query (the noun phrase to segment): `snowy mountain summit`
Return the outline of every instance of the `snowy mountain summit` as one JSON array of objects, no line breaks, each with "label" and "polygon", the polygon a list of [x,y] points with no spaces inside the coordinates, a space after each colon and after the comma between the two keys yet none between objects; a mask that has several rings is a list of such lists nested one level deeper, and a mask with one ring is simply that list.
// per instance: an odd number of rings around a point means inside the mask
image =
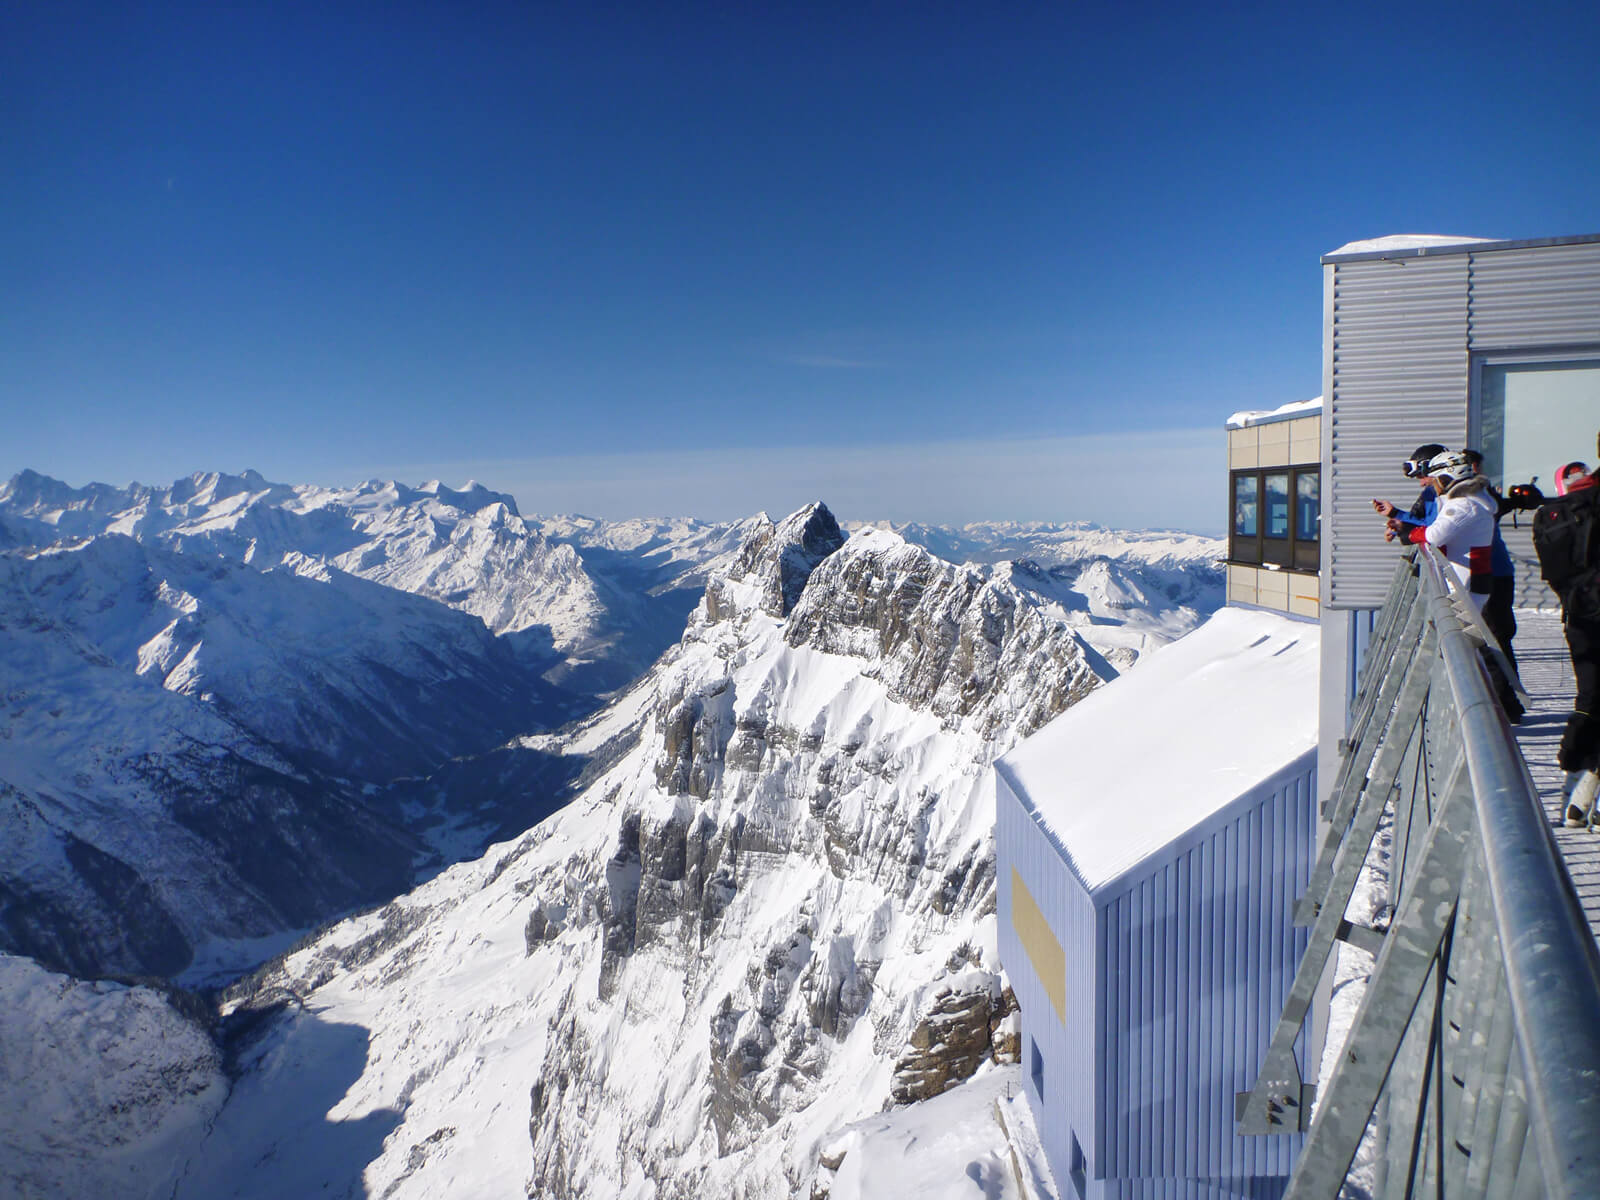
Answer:
[{"label": "snowy mountain summit", "polygon": [[40,546],[114,533],[196,555],[217,556],[269,570],[291,557],[432,599],[478,617],[493,635],[509,635],[528,655],[541,656],[557,678],[588,674],[601,689],[628,682],[673,640],[689,607],[661,597],[703,561],[732,549],[736,527],[689,522],[628,523],[622,533],[602,523],[562,517],[546,522],[522,518],[512,497],[474,482],[456,490],[434,480],[417,487],[377,479],[347,489],[272,483],[256,472],[196,474],[165,487],[91,485],[79,489],[26,470],[0,488],[0,539]]},{"label": "snowy mountain summit", "polygon": [[[827,508],[814,504],[779,522],[755,521],[743,546],[711,580],[679,643],[633,688],[558,744],[591,759],[591,782],[571,804],[518,840],[450,870],[380,911],[339,924],[234,991],[224,1005],[241,1074],[186,1171],[178,1196],[275,1195],[363,1185],[373,1196],[820,1196],[846,1175],[838,1147],[860,1145],[851,1123],[934,1096],[1015,1057],[1015,1035],[994,953],[993,759],[1099,684],[1108,649],[1131,655],[1168,637],[1131,616],[1120,626],[1071,602],[1070,581],[945,562],[887,530],[844,536]],[[242,1169],[263,1159],[285,1165],[272,1179]]]}]

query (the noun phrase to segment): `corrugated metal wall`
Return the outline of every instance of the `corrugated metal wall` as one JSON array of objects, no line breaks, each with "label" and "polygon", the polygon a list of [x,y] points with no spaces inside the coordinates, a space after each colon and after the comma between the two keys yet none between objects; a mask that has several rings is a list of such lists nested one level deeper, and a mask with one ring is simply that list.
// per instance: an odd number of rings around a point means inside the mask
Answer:
[{"label": "corrugated metal wall", "polygon": [[[1024,1076],[1033,1042],[1045,1057],[1044,1096],[1033,1095],[1042,1141],[1066,1197],[1075,1195],[1070,1172],[1074,1134],[1085,1156],[1085,1196],[1092,1200],[1186,1200],[1203,1196],[1278,1196],[1300,1138],[1239,1139],[1233,1135],[1234,1096],[1252,1084],[1305,944],[1305,931],[1292,928],[1291,907],[1309,879],[1316,829],[1314,752],[1307,752],[1267,784],[1214,818],[1214,822],[1091,897],[999,771],[996,825],[1001,956],[1022,1008]],[[1041,981],[1037,980],[1011,922],[1010,870],[1016,869],[1065,949],[1067,1020],[1059,1021]]]},{"label": "corrugated metal wall", "polygon": [[[1017,797],[1001,769],[997,771],[996,808],[999,950],[1021,1009],[1023,1074],[1031,1093],[1034,1087],[1029,1070],[1030,1042],[1037,1044],[1044,1060],[1044,1096],[1031,1095],[1041,1140],[1059,1184],[1068,1190],[1074,1133],[1087,1156],[1095,1145],[1098,1110],[1095,1104],[1096,1027],[1094,972],[1083,960],[1083,947],[1095,945],[1095,913],[1092,903],[1068,868],[1061,853]],[[1044,983],[1035,976],[1012,921],[1011,872],[1013,868],[1023,880],[1068,956],[1065,973],[1065,1020],[1058,1019]]]},{"label": "corrugated metal wall", "polygon": [[1376,608],[1382,603],[1394,568],[1395,547],[1383,540],[1383,523],[1372,511],[1370,500],[1381,497],[1406,507],[1416,494],[1400,473],[1400,464],[1416,446],[1432,440],[1460,446],[1466,434],[1469,359],[1466,351],[1468,259],[1463,255],[1331,264],[1332,286],[1325,290],[1332,364],[1331,429],[1325,451],[1324,530],[1331,529],[1324,605],[1335,609]]},{"label": "corrugated metal wall", "polygon": [[1316,831],[1314,752],[1308,752],[1276,778],[1217,817],[1199,841],[1162,862],[1152,861],[1095,898],[1104,915],[1105,939],[1102,986],[1104,1139],[1099,1157],[1109,1178],[1221,1179],[1289,1175],[1299,1137],[1241,1138],[1234,1135],[1233,1097],[1252,1086],[1306,943],[1306,931],[1292,927],[1292,906],[1310,878]]},{"label": "corrugated metal wall", "polygon": [[[1376,608],[1382,601],[1393,566],[1393,551],[1369,505],[1375,496],[1404,504],[1413,494],[1397,467],[1415,445],[1434,440],[1458,447],[1467,440],[1471,354],[1510,351],[1566,350],[1600,346],[1600,243],[1590,242],[1332,263],[1325,266],[1327,428],[1324,489],[1325,571],[1324,604],[1331,609]],[[1518,565],[1518,603],[1529,607],[1555,603],[1538,579],[1537,565],[1524,532],[1502,527]]]},{"label": "corrugated metal wall", "polygon": [[1582,346],[1600,344],[1600,242],[1571,245],[1486,251],[1462,255],[1468,261],[1468,333],[1470,349],[1478,351]]}]

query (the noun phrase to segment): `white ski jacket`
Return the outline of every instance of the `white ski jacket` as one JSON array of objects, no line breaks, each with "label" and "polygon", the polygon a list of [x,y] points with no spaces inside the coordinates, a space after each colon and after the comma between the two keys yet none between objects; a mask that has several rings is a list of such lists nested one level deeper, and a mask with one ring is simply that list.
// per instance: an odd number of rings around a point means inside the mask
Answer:
[{"label": "white ski jacket", "polygon": [[1492,580],[1492,549],[1496,525],[1497,505],[1488,493],[1488,481],[1480,476],[1472,476],[1456,482],[1439,497],[1437,514],[1433,522],[1414,531],[1410,537],[1413,542],[1425,542],[1438,548],[1452,565],[1475,605],[1481,610],[1487,600]]}]

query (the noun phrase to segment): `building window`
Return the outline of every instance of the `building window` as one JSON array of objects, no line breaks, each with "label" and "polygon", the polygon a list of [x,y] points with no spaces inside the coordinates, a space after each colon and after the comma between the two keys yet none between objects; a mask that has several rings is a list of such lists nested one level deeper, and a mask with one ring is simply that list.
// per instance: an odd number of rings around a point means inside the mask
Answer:
[{"label": "building window", "polygon": [[1477,421],[1486,475],[1501,489],[1537,477],[1544,491],[1553,495],[1555,468],[1574,459],[1593,465],[1596,413],[1600,411],[1600,355],[1588,355],[1560,361],[1486,361],[1479,363]]},{"label": "building window", "polygon": [[1031,1054],[1030,1059],[1030,1073],[1035,1094],[1042,1103],[1044,1098],[1044,1067],[1043,1058],[1036,1042],[1030,1037]]},{"label": "building window", "polygon": [[1315,572],[1319,569],[1320,499],[1320,467],[1310,464],[1280,468],[1235,471],[1231,473],[1232,511],[1229,551],[1229,562],[1252,565],[1273,565],[1296,571]]}]

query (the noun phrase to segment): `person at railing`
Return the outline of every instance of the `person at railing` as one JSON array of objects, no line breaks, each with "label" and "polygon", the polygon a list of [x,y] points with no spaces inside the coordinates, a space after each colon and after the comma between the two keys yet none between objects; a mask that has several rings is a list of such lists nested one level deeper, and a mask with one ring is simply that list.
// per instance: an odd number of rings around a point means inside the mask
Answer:
[{"label": "person at railing", "polygon": [[1565,816],[1569,824],[1587,824],[1592,816],[1594,787],[1584,788],[1584,801],[1576,795],[1583,775],[1600,769],[1600,480],[1590,474],[1583,463],[1573,462],[1559,468],[1556,476],[1558,497],[1536,511],[1532,535],[1544,578],[1561,599],[1563,622],[1577,685],[1573,711],[1569,716],[1557,754],[1558,765],[1568,773],[1564,794]]},{"label": "person at railing", "polygon": [[[1511,557],[1499,533],[1500,498],[1478,468],[1482,457],[1470,449],[1455,453],[1441,447],[1438,453],[1425,460],[1420,455],[1434,444],[1424,445],[1402,468],[1425,487],[1411,511],[1402,516],[1393,504],[1373,500],[1375,510],[1388,517],[1386,537],[1416,544],[1428,542],[1437,546],[1452,563],[1514,673],[1517,669],[1512,644],[1517,629],[1513,610],[1514,570]],[[1502,709],[1510,723],[1519,723],[1524,712],[1513,681],[1492,655],[1486,659]],[[1449,517],[1436,536],[1427,532]],[[1487,553],[1480,543],[1486,537]]]},{"label": "person at railing", "polygon": [[[1428,525],[1437,513],[1437,491],[1426,478],[1426,467],[1433,457],[1446,452],[1446,447],[1435,442],[1420,445],[1402,464],[1402,471],[1405,477],[1418,483],[1422,489],[1403,517],[1398,507],[1387,501],[1373,499],[1371,503],[1379,514],[1392,520],[1402,520],[1413,525]],[[1394,540],[1396,534],[1392,528],[1386,534],[1386,540]]]},{"label": "person at railing", "polygon": [[1487,480],[1477,474],[1465,453],[1447,451],[1430,460],[1424,477],[1435,489],[1438,496],[1437,513],[1429,524],[1418,526],[1391,515],[1388,528],[1411,543],[1435,545],[1452,565],[1473,603],[1481,612],[1492,589],[1492,553],[1495,529],[1496,503],[1489,497]]},{"label": "person at railing", "polygon": [[[1529,506],[1525,500],[1505,498],[1483,475],[1483,456],[1474,449],[1463,449],[1462,454],[1467,458],[1476,474],[1485,479],[1488,495],[1495,504],[1495,525],[1491,559],[1491,589],[1483,610],[1484,622],[1499,642],[1513,668],[1518,670],[1513,644],[1517,629],[1514,612],[1515,572],[1513,560],[1500,532],[1499,521],[1508,513]],[[1522,709],[1512,694],[1512,700],[1519,716]],[[1514,710],[1507,704],[1508,715]],[[1502,702],[1507,698],[1503,689]]]}]

